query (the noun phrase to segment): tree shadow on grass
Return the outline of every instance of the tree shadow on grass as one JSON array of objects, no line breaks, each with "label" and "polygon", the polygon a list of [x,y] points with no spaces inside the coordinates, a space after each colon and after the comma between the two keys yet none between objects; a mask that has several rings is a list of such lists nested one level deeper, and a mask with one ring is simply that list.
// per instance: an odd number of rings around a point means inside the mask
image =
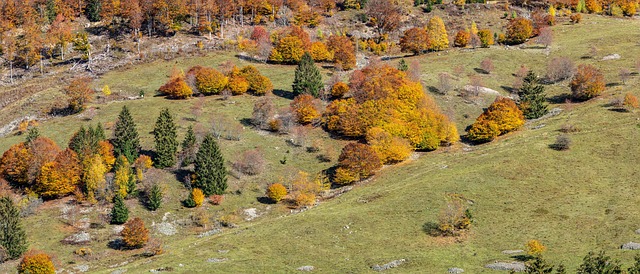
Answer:
[{"label": "tree shadow on grass", "polygon": [[517,255],[511,256],[511,258],[517,261],[524,262],[526,262],[534,258],[533,256],[526,254],[520,254],[522,255]]},{"label": "tree shadow on grass", "polygon": [[270,204],[275,204],[275,202],[269,198],[267,197],[257,197],[256,199],[259,203],[263,204],[272,205]]},{"label": "tree shadow on grass", "polygon": [[547,101],[551,103],[557,104],[561,104],[566,103],[569,99],[570,101],[570,95],[568,94],[561,94],[553,96],[547,98]]},{"label": "tree shadow on grass", "polygon": [[117,250],[124,250],[126,245],[122,239],[118,238],[119,239],[115,239],[109,242],[108,242],[107,246],[112,249]]},{"label": "tree shadow on grass", "polygon": [[293,92],[286,91],[281,89],[274,89],[272,93],[277,96],[288,99],[293,100],[295,96]]},{"label": "tree shadow on grass", "polygon": [[486,74],[486,75],[490,74],[489,72],[480,68],[474,68],[474,71],[481,74]]},{"label": "tree shadow on grass", "polygon": [[427,221],[429,222],[424,223],[422,227],[423,232],[433,237],[436,237],[441,236],[441,232],[440,232],[438,223],[431,221]]}]

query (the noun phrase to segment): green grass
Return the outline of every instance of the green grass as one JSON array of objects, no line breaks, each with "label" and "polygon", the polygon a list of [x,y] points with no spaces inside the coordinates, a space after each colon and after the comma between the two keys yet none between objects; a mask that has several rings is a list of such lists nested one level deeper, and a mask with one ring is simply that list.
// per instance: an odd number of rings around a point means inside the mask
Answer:
[{"label": "green grass", "polygon": [[[154,235],[163,242],[166,253],[152,258],[131,257],[142,251],[114,251],[105,246],[111,238],[110,227],[96,231],[98,238],[91,246],[101,259],[87,262],[96,271],[108,273],[119,267],[110,267],[125,261],[129,273],[139,273],[161,267],[172,267],[177,272],[211,272],[230,273],[265,272],[293,272],[301,265],[314,265],[319,272],[348,273],[369,271],[371,266],[403,258],[409,261],[394,272],[438,273],[455,266],[471,273],[490,273],[482,266],[496,260],[514,260],[500,252],[506,249],[522,249],[528,239],[538,239],[548,247],[545,258],[556,263],[563,262],[573,271],[588,251],[602,250],[630,265],[634,253],[619,250],[621,243],[640,240],[634,232],[640,225],[635,218],[639,213],[637,173],[640,133],[638,112],[626,113],[614,112],[604,106],[611,97],[631,92],[637,95],[638,75],[625,86],[611,85],[602,97],[583,103],[552,105],[565,109],[560,115],[533,123],[526,128],[488,144],[468,148],[460,145],[421,155],[419,159],[384,169],[373,179],[340,196],[302,213],[290,214],[285,207],[259,204],[255,198],[261,196],[265,185],[297,169],[316,172],[332,165],[319,163],[313,155],[286,145],[287,136],[264,135],[246,127],[241,141],[220,141],[224,154],[230,161],[245,149],[261,145],[269,164],[265,175],[232,179],[231,190],[242,189],[242,194],[229,194],[224,206],[207,206],[206,211],[213,216],[232,213],[244,208],[256,207],[267,215],[214,236],[203,238],[195,237],[202,230],[186,227],[174,236]],[[510,86],[514,79],[511,75],[522,63],[542,75],[547,62],[555,56],[568,56],[577,63],[592,63],[604,71],[608,84],[618,83],[618,71],[623,67],[632,68],[640,51],[629,32],[639,27],[637,21],[588,16],[584,22],[575,26],[561,23],[553,28],[557,38],[548,57],[539,48],[505,49],[501,47],[471,51],[456,50],[416,57],[422,65],[422,78],[427,86],[435,85],[438,72],[449,72],[458,64],[464,65],[466,74],[474,74],[481,60],[488,57],[493,59],[497,71],[482,77],[487,87],[504,92],[499,86]],[[193,117],[190,108],[196,100],[175,101],[149,95],[164,82],[173,65],[185,69],[194,64],[214,66],[227,59],[242,64],[228,54],[140,65],[129,70],[105,74],[95,85],[109,84],[112,90],[133,93],[144,90],[147,95],[143,100],[126,102],[138,124],[144,149],[152,149],[151,129],[161,108],[168,107],[177,114],[181,136]],[[58,244],[70,232],[54,217],[59,215],[55,202],[47,204],[39,214],[25,219],[32,246],[54,253],[65,270],[85,261],[70,254],[76,247]],[[421,230],[425,223],[436,221],[446,193],[457,192],[474,201],[472,207],[474,221],[470,233],[459,241],[429,236]],[[41,127],[42,133],[62,145],[80,124],[113,122],[123,103],[102,104],[94,121],[88,122],[73,116],[45,121]],[[233,104],[206,96],[206,109],[197,121],[207,131],[214,117],[224,116],[240,125],[239,120],[250,116],[253,103],[257,98],[246,95],[232,98]],[[187,218],[194,210],[181,208],[178,200],[186,198],[186,191],[170,173],[160,175],[169,193],[167,201],[157,213],[150,213],[132,201],[133,216],[142,216],[148,225],[160,221],[165,212],[170,212],[178,219]],[[461,133],[493,99],[485,98],[477,104],[466,104],[456,95],[434,96],[443,110],[452,113]],[[256,65],[260,70],[274,81],[276,89],[289,90],[294,67]],[[582,130],[571,134],[573,145],[569,151],[555,151],[548,147],[560,133],[558,129],[569,122]],[[331,139],[319,129],[313,129],[309,138],[321,138],[337,151],[343,143]],[[550,96],[568,93],[567,82],[547,86]],[[0,150],[23,139],[22,135],[0,139]],[[600,50],[599,59],[580,59],[595,44]],[[620,53],[622,60],[599,61],[602,55]],[[279,163],[287,149],[291,156],[286,166]],[[208,258],[229,258],[224,263],[206,263]],[[278,105],[287,106],[288,99],[277,98]],[[468,75],[461,75],[461,84],[466,84]],[[97,209],[89,215],[97,219]]]}]

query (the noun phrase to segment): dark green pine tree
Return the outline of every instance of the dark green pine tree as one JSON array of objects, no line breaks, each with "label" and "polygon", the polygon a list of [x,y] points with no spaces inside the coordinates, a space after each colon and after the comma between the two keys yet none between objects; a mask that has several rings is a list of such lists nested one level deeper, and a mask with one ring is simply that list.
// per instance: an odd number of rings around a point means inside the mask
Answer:
[{"label": "dark green pine tree", "polygon": [[97,22],[101,20],[100,11],[101,13],[101,1],[99,0],[88,0],[87,2],[86,0],[85,14],[90,21],[93,22]]},{"label": "dark green pine tree", "polygon": [[27,131],[26,142],[29,143],[38,138],[39,136],[40,138],[40,133],[38,129],[36,127],[32,127]]},{"label": "dark green pine tree", "polygon": [[398,70],[406,72],[408,69],[408,65],[405,60],[406,59],[401,59],[398,65]]},{"label": "dark green pine tree", "polygon": [[204,139],[196,155],[195,162],[195,182],[191,183],[194,188],[200,188],[206,196],[214,194],[223,194],[227,187],[227,172],[224,165],[224,160],[220,149],[213,134],[207,134]]},{"label": "dark green pine tree", "polygon": [[155,142],[156,156],[155,162],[156,167],[161,168],[170,167],[175,165],[178,144],[177,140],[176,125],[171,114],[167,108],[164,108],[161,112],[156,122],[153,132]]},{"label": "dark green pine tree", "polygon": [[538,79],[537,75],[533,72],[529,71],[523,82],[524,82],[522,87],[520,91],[520,100],[519,105],[526,119],[533,119],[538,118],[544,115],[548,112],[548,107],[546,101],[545,94],[545,90],[544,86],[538,83]]},{"label": "dark green pine tree", "polygon": [[128,220],[129,214],[129,210],[125,204],[124,201],[123,197],[119,194],[117,194],[114,198],[113,203],[114,201],[114,204],[111,213],[111,224],[123,224]]},{"label": "dark green pine tree", "polygon": [[82,125],[79,130],[72,136],[69,142],[68,147],[75,152],[80,156],[84,154],[83,152],[84,148],[84,144],[86,133],[86,129]]},{"label": "dark green pine tree", "polygon": [[101,123],[99,123],[96,126],[95,130],[94,128],[94,136],[98,141],[99,142],[107,139],[106,138],[106,137],[104,129]]},{"label": "dark green pine tree", "polygon": [[160,187],[157,183],[154,183],[150,190],[148,194],[148,199],[147,206],[149,210],[154,211],[158,209],[161,205],[163,197],[163,195],[162,191]]},{"label": "dark green pine tree", "polygon": [[185,136],[185,138],[181,144],[182,148],[182,161],[181,165],[183,166],[187,166],[191,164],[192,164],[195,159],[195,153],[196,137],[192,126],[189,126],[189,127]]},{"label": "dark green pine tree", "polygon": [[15,259],[20,257],[27,249],[26,235],[20,219],[20,212],[11,199],[7,197],[2,197],[0,200],[0,246],[4,247],[10,259]]},{"label": "dark green pine tree", "polygon": [[137,131],[136,126],[128,109],[125,105],[119,115],[115,126],[113,143],[114,147],[115,156],[124,155],[131,164],[138,158],[140,149],[138,132]]},{"label": "dark green pine tree", "polygon": [[296,96],[302,94],[310,94],[314,96],[314,97],[318,97],[319,92],[323,86],[322,77],[319,70],[315,64],[311,56],[308,52],[305,52],[296,70],[293,85],[293,91]]},{"label": "dark green pine tree", "polygon": [[539,255],[534,258],[534,259],[527,262],[526,267],[524,272],[528,274],[540,274],[547,273],[551,274],[553,272],[554,266],[554,265],[548,263]]}]

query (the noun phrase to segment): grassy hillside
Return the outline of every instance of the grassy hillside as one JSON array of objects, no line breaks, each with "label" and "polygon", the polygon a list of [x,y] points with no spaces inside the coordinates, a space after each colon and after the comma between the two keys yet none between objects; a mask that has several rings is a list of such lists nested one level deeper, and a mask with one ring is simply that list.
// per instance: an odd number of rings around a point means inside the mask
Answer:
[{"label": "grassy hillside", "polygon": [[[409,260],[395,272],[444,273],[448,267],[460,267],[471,273],[491,272],[482,266],[496,260],[514,260],[500,251],[508,249],[521,249],[528,239],[539,239],[548,247],[546,258],[554,262],[564,262],[572,271],[589,250],[605,250],[628,265],[635,253],[618,250],[622,243],[640,240],[634,232],[640,225],[634,217],[639,214],[637,173],[640,130],[638,112],[626,113],[611,111],[606,105],[611,97],[630,92],[639,95],[637,74],[625,86],[617,84],[619,68],[633,68],[640,53],[635,32],[639,25],[637,21],[588,16],[582,25],[560,24],[554,27],[555,41],[548,55],[538,47],[458,50],[407,58],[420,60],[425,86],[435,86],[438,72],[451,72],[453,67],[463,64],[466,75],[457,75],[462,86],[484,58],[491,57],[497,69],[491,74],[482,76],[486,86],[505,93],[501,86],[510,86],[515,78],[511,75],[523,64],[541,74],[550,58],[566,55],[577,63],[592,63],[604,71],[609,87],[604,95],[588,102],[552,105],[564,109],[560,115],[529,124],[526,128],[488,144],[470,147],[461,145],[421,155],[419,159],[383,169],[373,180],[357,186],[352,191],[304,212],[291,214],[286,207],[260,204],[255,198],[261,196],[265,185],[295,168],[315,172],[329,167],[332,163],[319,163],[314,155],[286,145],[287,136],[266,135],[245,126],[240,142],[223,141],[221,145],[226,158],[232,160],[245,149],[261,145],[269,163],[266,174],[258,178],[244,177],[233,180],[231,191],[241,190],[239,194],[229,194],[225,206],[208,206],[205,211],[213,216],[240,212],[242,208],[255,207],[265,215],[213,236],[198,238],[203,229],[183,228],[174,236],[153,235],[163,242],[166,253],[148,259],[136,255],[142,251],[116,251],[108,248],[107,243],[114,238],[111,225],[91,232],[98,238],[90,245],[97,257],[89,260],[75,257],[71,252],[78,247],[62,245],[58,242],[71,232],[58,220],[60,201],[47,203],[38,214],[25,219],[32,246],[55,253],[62,268],[70,269],[77,264],[89,264],[92,270],[108,273],[116,269],[127,269],[127,273],[138,273],[169,266],[177,272],[294,272],[298,266],[313,265],[320,272],[366,272],[374,265],[400,259]],[[190,109],[198,99],[175,101],[150,96],[166,79],[172,67],[185,68],[197,64],[215,66],[226,59],[245,65],[228,54],[140,65],[129,70],[109,73],[95,82],[95,86],[109,84],[112,90],[135,94],[142,89],[147,95],[144,99],[127,102],[139,127],[144,148],[150,149],[152,144],[151,130],[161,107],[168,107],[177,114],[181,132],[190,124],[201,123],[204,130],[209,130],[212,119],[224,115],[236,125],[250,116],[255,96],[233,97],[230,102],[207,96],[203,115],[194,122]],[[426,222],[435,222],[446,193],[457,192],[474,201],[471,207],[475,221],[469,234],[458,241],[428,236],[422,229]],[[73,116],[46,121],[40,126],[42,134],[63,145],[80,124],[113,122],[123,103],[98,104],[98,113],[92,122]],[[187,193],[171,173],[164,173],[159,176],[170,192],[166,204],[156,213],[149,213],[131,200],[134,216],[142,216],[149,225],[160,222],[166,211],[181,220],[195,211],[179,207],[179,202]],[[453,114],[461,133],[494,98],[487,97],[472,105],[453,95],[433,95],[445,111]],[[276,89],[289,90],[294,67],[257,65],[260,70],[274,81]],[[563,124],[573,124],[582,130],[571,134],[573,145],[570,150],[559,152],[549,148]],[[308,139],[321,138],[337,152],[343,143],[332,139],[319,129],[313,129]],[[567,82],[546,86],[550,97],[569,93]],[[1,150],[23,139],[22,135],[0,139]],[[582,59],[592,44],[600,49],[598,59]],[[613,53],[623,55],[621,60],[600,61],[601,57]],[[92,220],[109,209],[97,207],[89,215]],[[287,106],[290,99],[277,97],[277,104]],[[289,154],[287,166],[279,163],[284,154]],[[207,263],[210,258],[228,259],[220,263]],[[0,271],[6,271],[13,265],[4,264]]]}]

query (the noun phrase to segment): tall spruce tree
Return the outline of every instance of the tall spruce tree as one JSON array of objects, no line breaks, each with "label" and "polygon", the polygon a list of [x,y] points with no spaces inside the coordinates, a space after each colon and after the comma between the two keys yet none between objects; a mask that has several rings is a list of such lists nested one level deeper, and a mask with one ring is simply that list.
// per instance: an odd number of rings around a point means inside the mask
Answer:
[{"label": "tall spruce tree", "polygon": [[222,154],[215,137],[211,134],[207,134],[204,139],[196,155],[195,162],[195,182],[191,183],[194,188],[200,188],[204,193],[207,196],[214,194],[223,194],[227,187],[227,172],[224,165],[224,160]]},{"label": "tall spruce tree", "polygon": [[183,166],[187,166],[191,164],[192,164],[195,159],[195,157],[196,137],[192,126],[189,126],[189,127],[186,134],[184,139],[181,145],[182,147],[181,156],[182,154],[182,160],[181,165]]},{"label": "tall spruce tree", "polygon": [[139,138],[135,123],[126,105],[124,105],[119,115],[115,126],[113,143],[116,156],[124,155],[130,163],[133,163],[139,155],[140,146],[139,143]]},{"label": "tall spruce tree", "polygon": [[170,167],[176,164],[176,155],[178,144],[177,140],[176,125],[171,114],[167,107],[161,111],[161,112],[156,122],[153,132],[155,142],[156,156],[155,162],[156,167],[161,168]]},{"label": "tall spruce tree", "polygon": [[2,197],[0,200],[0,246],[4,247],[10,259],[15,259],[21,256],[27,249],[26,234],[21,222],[19,209],[15,205],[11,199],[7,197]]},{"label": "tall spruce tree", "polygon": [[90,21],[93,22],[97,22],[101,20],[101,15],[100,17],[101,9],[101,1],[99,0],[89,0],[86,2],[85,13],[85,14]]},{"label": "tall spruce tree", "polygon": [[26,142],[29,143],[38,138],[39,136],[40,138],[40,133],[38,129],[36,127],[32,127],[28,129],[26,138]]},{"label": "tall spruce tree", "polygon": [[147,195],[148,200],[147,202],[147,206],[149,210],[154,211],[158,209],[161,206],[163,195],[162,191],[160,187],[157,183],[154,183],[151,188],[148,194]]},{"label": "tall spruce tree", "polygon": [[296,70],[293,85],[293,91],[296,96],[300,94],[310,94],[314,96],[314,97],[318,97],[319,92],[323,85],[322,78],[320,72],[318,68],[315,64],[311,56],[308,52],[305,52]]},{"label": "tall spruce tree", "polygon": [[128,219],[129,215],[129,211],[127,207],[124,202],[124,198],[119,194],[116,194],[113,201],[114,203],[111,213],[111,224],[124,224]]},{"label": "tall spruce tree", "polygon": [[406,72],[409,68],[407,63],[406,63],[405,59],[401,59],[398,65],[398,70]]},{"label": "tall spruce tree", "polygon": [[523,113],[526,119],[533,119],[538,118],[546,114],[548,111],[545,95],[545,89],[543,85],[539,84],[537,75],[533,71],[529,71],[523,82],[524,82],[522,87],[520,91],[520,99],[519,106]]}]

